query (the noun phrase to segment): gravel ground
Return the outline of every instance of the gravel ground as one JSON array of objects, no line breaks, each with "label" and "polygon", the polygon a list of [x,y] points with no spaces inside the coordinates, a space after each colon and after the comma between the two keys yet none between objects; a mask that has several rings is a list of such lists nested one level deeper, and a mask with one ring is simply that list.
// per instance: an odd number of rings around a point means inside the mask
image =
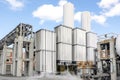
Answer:
[{"label": "gravel ground", "polygon": [[[27,77],[12,77],[6,76],[8,77],[4,76],[0,76],[0,80],[37,80],[35,79],[31,79]],[[119,76],[117,80],[120,80],[120,78]],[[47,79],[42,79],[45,80],[49,80]],[[54,80],[53,78],[52,80]],[[61,80],[60,78],[59,80]]]}]

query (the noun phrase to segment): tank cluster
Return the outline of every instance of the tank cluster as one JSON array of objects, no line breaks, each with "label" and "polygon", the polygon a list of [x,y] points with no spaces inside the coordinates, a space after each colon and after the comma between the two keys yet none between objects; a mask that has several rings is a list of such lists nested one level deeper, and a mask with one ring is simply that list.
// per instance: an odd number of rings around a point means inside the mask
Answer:
[{"label": "tank cluster", "polygon": [[75,74],[82,76],[85,74],[93,74],[93,69],[95,65],[95,51],[97,48],[97,34],[93,32],[91,32],[91,19],[90,12],[86,11],[82,12],[81,17],[81,28],[77,27],[74,27],[74,5],[71,3],[66,3],[63,7],[63,25],[59,25],[54,28],[55,31],[45,30],[47,29],[41,29],[36,32],[35,44],[36,50],[35,54],[36,66],[36,71],[41,72],[56,73],[56,72],[60,74],[61,73],[67,70],[72,73]]},{"label": "tank cluster", "polygon": [[91,31],[91,19],[90,12],[86,11],[82,12],[81,15],[81,28],[79,27],[75,27],[74,24],[74,5],[71,3],[66,3],[63,7],[63,24],[59,25],[54,28],[54,31],[47,30],[45,29],[41,29],[35,32],[33,32],[32,26],[28,24],[21,23],[14,29],[2,39],[0,41],[0,74],[4,75],[9,74],[13,75],[14,76],[33,76],[33,74],[39,74],[43,72],[46,73],[59,75],[66,71],[70,72],[72,74],[76,75],[85,80],[117,80],[117,77],[120,76],[120,53],[119,46],[120,36],[119,36],[115,34],[106,34],[98,37],[97,34]]}]

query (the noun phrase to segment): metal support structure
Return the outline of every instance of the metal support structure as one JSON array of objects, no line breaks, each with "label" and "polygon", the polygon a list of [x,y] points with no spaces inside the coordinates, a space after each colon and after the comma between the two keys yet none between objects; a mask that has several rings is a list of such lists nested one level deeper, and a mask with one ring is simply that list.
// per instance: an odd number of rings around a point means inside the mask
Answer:
[{"label": "metal support structure", "polygon": [[98,74],[96,75],[100,75],[99,76],[98,80],[102,80],[102,79],[107,77],[107,79],[112,80],[117,80],[117,73],[116,66],[117,68],[116,63],[116,59],[115,44],[115,38],[109,38],[111,39],[106,39],[102,41],[98,42],[98,62],[97,60],[98,68]]},{"label": "metal support structure", "polygon": [[[13,49],[13,56],[12,54],[13,60],[13,67],[12,71],[13,70],[12,72],[13,76],[22,76],[23,74],[26,75],[30,76],[33,75],[33,52],[34,54],[33,45],[34,47],[33,43],[34,39],[33,41],[33,35],[32,26],[28,24],[20,23],[22,24],[20,24],[7,35],[2,39],[0,41],[0,47],[1,51],[3,48],[3,52],[2,56],[3,54],[2,63],[2,68],[5,68],[3,69],[2,70],[2,74],[6,74],[6,68],[5,63],[6,59],[5,57],[6,53],[5,55],[6,51],[5,53],[7,46],[8,46],[12,44],[14,44]],[[6,42],[6,44],[2,43],[5,42]],[[26,55],[27,57],[24,56]],[[25,66],[26,65],[28,66]],[[24,68],[25,67],[27,68]]]}]

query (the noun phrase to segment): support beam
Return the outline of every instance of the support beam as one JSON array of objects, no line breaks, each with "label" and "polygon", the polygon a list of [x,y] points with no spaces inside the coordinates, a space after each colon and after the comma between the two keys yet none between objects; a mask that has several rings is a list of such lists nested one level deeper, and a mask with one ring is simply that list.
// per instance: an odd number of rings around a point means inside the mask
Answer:
[{"label": "support beam", "polygon": [[33,44],[34,46],[33,41],[33,39],[31,37],[31,43],[29,45],[29,60],[30,58],[29,67],[29,71],[28,75],[31,76],[33,75],[33,53],[34,55],[33,48]]},{"label": "support beam", "polygon": [[2,75],[5,75],[6,73],[6,55],[7,51],[6,53],[7,49],[6,43],[3,48],[2,57]]},{"label": "support beam", "polygon": [[116,56],[115,49],[114,45],[115,47],[114,40],[115,39],[111,39],[110,42],[110,58],[112,59],[111,62],[111,80],[117,80],[117,74],[116,71],[117,73],[116,66]]}]

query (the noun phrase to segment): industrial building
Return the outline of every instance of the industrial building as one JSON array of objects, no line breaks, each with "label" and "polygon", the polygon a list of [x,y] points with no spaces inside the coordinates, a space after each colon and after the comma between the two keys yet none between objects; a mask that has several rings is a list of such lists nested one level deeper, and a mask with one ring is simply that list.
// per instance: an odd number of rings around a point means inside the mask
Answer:
[{"label": "industrial building", "polygon": [[82,12],[81,19],[81,28],[79,27],[76,28],[74,25],[74,5],[71,3],[66,3],[63,8],[63,24],[59,25],[54,28],[54,31],[47,30],[45,29],[41,29],[35,32],[33,32],[33,28],[32,26],[28,24],[20,23],[19,25],[3,38],[0,41],[0,73],[1,75],[5,75],[9,74],[13,76],[33,76],[35,72],[39,74],[43,72],[51,74],[61,75],[64,71],[68,71],[72,74],[74,74],[83,80],[117,80],[117,79],[120,75],[120,45],[119,40],[120,42],[120,36],[116,34],[107,34],[100,36],[99,36],[95,33],[91,31],[91,21],[90,12],[86,11]]}]

